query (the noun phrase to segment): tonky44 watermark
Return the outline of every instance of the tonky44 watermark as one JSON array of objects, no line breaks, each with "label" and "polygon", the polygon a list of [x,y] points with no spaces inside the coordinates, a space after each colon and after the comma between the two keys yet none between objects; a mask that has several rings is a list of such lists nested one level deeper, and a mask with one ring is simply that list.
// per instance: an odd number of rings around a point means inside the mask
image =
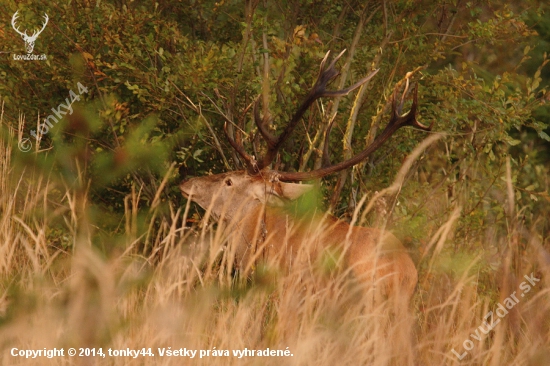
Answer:
[{"label": "tonky44 watermark", "polygon": [[[53,114],[48,115],[38,127],[38,130],[31,130],[30,133],[37,141],[44,135],[48,133],[53,126],[59,122],[66,114],[72,115],[73,111],[72,106],[73,102],[80,101],[82,94],[88,94],[88,88],[84,86],[78,81],[77,85],[79,93],[78,95],[72,90],[69,91],[69,98],[65,98],[65,103],[61,103],[57,108],[51,108]],[[28,152],[32,148],[32,143],[27,137],[19,141],[19,149],[24,152]]]},{"label": "tonky44 watermark", "polygon": [[[495,320],[493,316],[493,311],[488,312],[484,317],[483,324],[478,327],[475,331],[475,334],[470,334],[470,338],[479,342],[481,341],[483,335],[488,333],[495,328],[495,326],[502,320],[499,318],[503,318],[508,314],[508,310],[512,309],[520,301],[516,294],[516,290],[509,296],[500,303],[497,304],[497,308],[494,312],[499,317]],[[526,293],[527,293],[541,280],[535,277],[532,272],[530,276],[524,275],[525,280],[520,284],[519,289],[522,290],[520,297],[524,297]],[[450,351],[461,361],[468,353],[468,352],[474,348],[474,341],[468,339],[463,342],[463,347],[466,351],[460,354],[454,348]],[[490,323],[486,322],[490,319]]]}]

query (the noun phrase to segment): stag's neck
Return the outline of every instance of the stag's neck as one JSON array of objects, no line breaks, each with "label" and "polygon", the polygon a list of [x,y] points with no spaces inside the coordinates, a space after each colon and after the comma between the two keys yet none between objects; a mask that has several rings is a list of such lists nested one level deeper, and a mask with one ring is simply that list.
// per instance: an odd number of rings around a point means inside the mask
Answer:
[{"label": "stag's neck", "polygon": [[323,233],[328,236],[335,228],[342,226],[349,228],[347,224],[324,212],[316,210],[309,210],[305,212],[298,210],[294,207],[276,207],[257,205],[248,209],[238,222],[237,227],[238,231],[242,232],[242,239],[248,244],[269,241],[268,245],[275,243],[280,244],[289,240],[295,242],[306,239],[313,233]]}]

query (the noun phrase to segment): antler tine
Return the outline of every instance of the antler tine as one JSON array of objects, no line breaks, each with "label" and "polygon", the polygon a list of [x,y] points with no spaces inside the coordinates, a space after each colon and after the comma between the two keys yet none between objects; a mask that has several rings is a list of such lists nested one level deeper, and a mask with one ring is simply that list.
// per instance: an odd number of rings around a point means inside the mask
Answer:
[{"label": "antler tine", "polygon": [[418,86],[416,83],[413,95],[413,103],[409,112],[404,115],[400,115],[400,109],[402,108],[403,102],[397,107],[397,88],[393,91],[392,110],[390,120],[388,124],[380,135],[368,146],[362,151],[353,157],[347,160],[334,165],[307,172],[288,173],[284,172],[277,173],[279,181],[300,181],[321,178],[332,173],[340,171],[355,165],[359,163],[371,155],[374,151],[378,150],[391,135],[400,128],[404,126],[412,126],[425,131],[430,131],[433,125],[433,121],[430,126],[425,126],[416,120],[417,102],[417,94]]},{"label": "antler tine", "polygon": [[[330,52],[330,51],[331,50],[327,51],[324,57],[321,62],[319,67],[319,71],[317,79],[319,79],[321,75],[323,72],[325,64],[329,56]],[[341,51],[344,52],[345,50]]]},{"label": "antler tine", "polygon": [[[280,135],[276,139],[272,137],[268,142],[268,148],[265,155],[258,165],[261,170],[270,164],[276,156],[279,149],[287,138],[289,137],[304,114],[315,101],[322,97],[331,97],[344,96],[365,83],[373,77],[379,71],[374,69],[370,74],[353,85],[343,90],[329,91],[326,90],[327,85],[336,77],[339,75],[339,71],[335,68],[335,63],[339,60],[345,51],[345,50],[335,57],[327,68],[324,67],[331,51],[327,52],[320,65],[320,70],[316,81],[313,87],[308,94],[293,116],[291,120]],[[260,131],[263,135],[267,131],[260,129]]]},{"label": "antler tine", "polygon": [[[405,98],[403,97],[398,107],[397,104],[397,97],[396,99],[397,91],[397,86],[394,90],[392,106],[392,117],[388,126],[393,122],[399,126],[397,128],[408,125],[408,126],[412,126],[424,131],[430,131],[433,125],[433,120],[430,126],[426,126],[420,123],[416,120],[417,100],[418,84],[415,85],[413,92],[413,102],[409,111],[405,115],[401,115],[402,108],[404,104]],[[408,86],[405,89],[404,93],[406,93]]]},{"label": "antler tine", "polygon": [[256,160],[253,157],[246,153],[242,144],[242,141],[239,134],[241,132],[235,132],[236,136],[238,136],[235,141],[230,135],[227,128],[227,121],[224,124],[224,132],[228,140],[231,145],[235,150],[243,159],[247,165],[247,169],[249,173],[254,174],[258,173],[259,171]]},{"label": "antler tine", "polygon": [[[332,61],[329,67],[329,68],[333,68],[338,60],[339,60],[346,51],[346,49],[343,49]],[[327,51],[325,58],[329,56],[330,51]]]},{"label": "antler tine", "polygon": [[321,96],[326,97],[332,97],[345,96],[351,92],[364,84],[368,81],[378,73],[379,69],[374,69],[371,73],[354,84],[348,88],[336,91],[325,91],[325,93]]},{"label": "antler tine", "polygon": [[323,76],[329,80],[333,79],[335,77],[339,74],[339,71],[334,68],[336,67],[334,67],[336,63],[346,51],[346,49],[344,49],[333,59],[327,69],[325,71],[325,65],[330,53],[330,50],[326,53],[323,59],[320,64],[318,76],[316,82],[316,84],[320,81]]}]

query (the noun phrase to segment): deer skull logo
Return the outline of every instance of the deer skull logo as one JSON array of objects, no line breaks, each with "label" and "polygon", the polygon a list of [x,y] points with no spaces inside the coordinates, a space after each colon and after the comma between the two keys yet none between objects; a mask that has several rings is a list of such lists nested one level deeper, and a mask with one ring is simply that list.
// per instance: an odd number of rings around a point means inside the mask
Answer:
[{"label": "deer skull logo", "polygon": [[40,34],[45,28],[47,24],[49,19],[47,14],[44,14],[45,21],[41,30],[35,30],[31,36],[27,35],[27,31],[22,32],[17,28],[15,23],[18,16],[18,11],[16,11],[13,16],[11,22],[12,26],[17,33],[21,35],[25,43],[26,52],[30,54],[33,52],[34,46],[36,40]]}]

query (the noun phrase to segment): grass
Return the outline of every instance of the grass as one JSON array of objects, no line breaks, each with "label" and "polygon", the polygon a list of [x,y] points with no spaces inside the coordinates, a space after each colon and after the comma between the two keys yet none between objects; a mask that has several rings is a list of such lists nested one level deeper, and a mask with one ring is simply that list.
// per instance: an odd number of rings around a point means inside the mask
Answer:
[{"label": "grass", "polygon": [[[374,365],[545,365],[550,356],[550,318],[548,238],[540,232],[525,229],[511,212],[500,220],[506,230],[493,230],[491,235],[468,236],[467,249],[457,249],[455,243],[466,239],[457,236],[456,223],[462,212],[458,206],[441,218],[420,252],[413,253],[419,272],[419,285],[407,312],[393,312],[385,303],[374,305],[344,276],[294,268],[286,272],[258,265],[251,280],[240,279],[232,275],[231,264],[224,255],[223,235],[212,225],[185,227],[190,207],[175,207],[171,204],[144,207],[139,187],[121,203],[125,207],[124,220],[109,234],[96,225],[86,182],[77,173],[73,180],[58,177],[55,173],[45,174],[14,161],[19,154],[12,145],[17,136],[5,136],[0,142],[0,359],[4,365]],[[106,356],[37,358],[12,357],[12,350],[64,349],[66,355],[69,347],[101,349]],[[293,355],[276,357],[232,355],[244,350],[287,350]],[[109,356],[108,351],[149,349],[156,356]],[[159,356],[159,349],[198,351],[194,358]],[[514,292],[519,301],[500,317],[496,311]],[[537,280],[528,292],[519,287],[532,275]],[[491,247],[500,248],[496,254],[486,251]],[[509,189],[502,194],[513,202]],[[485,335],[488,323],[496,325]]]}]

